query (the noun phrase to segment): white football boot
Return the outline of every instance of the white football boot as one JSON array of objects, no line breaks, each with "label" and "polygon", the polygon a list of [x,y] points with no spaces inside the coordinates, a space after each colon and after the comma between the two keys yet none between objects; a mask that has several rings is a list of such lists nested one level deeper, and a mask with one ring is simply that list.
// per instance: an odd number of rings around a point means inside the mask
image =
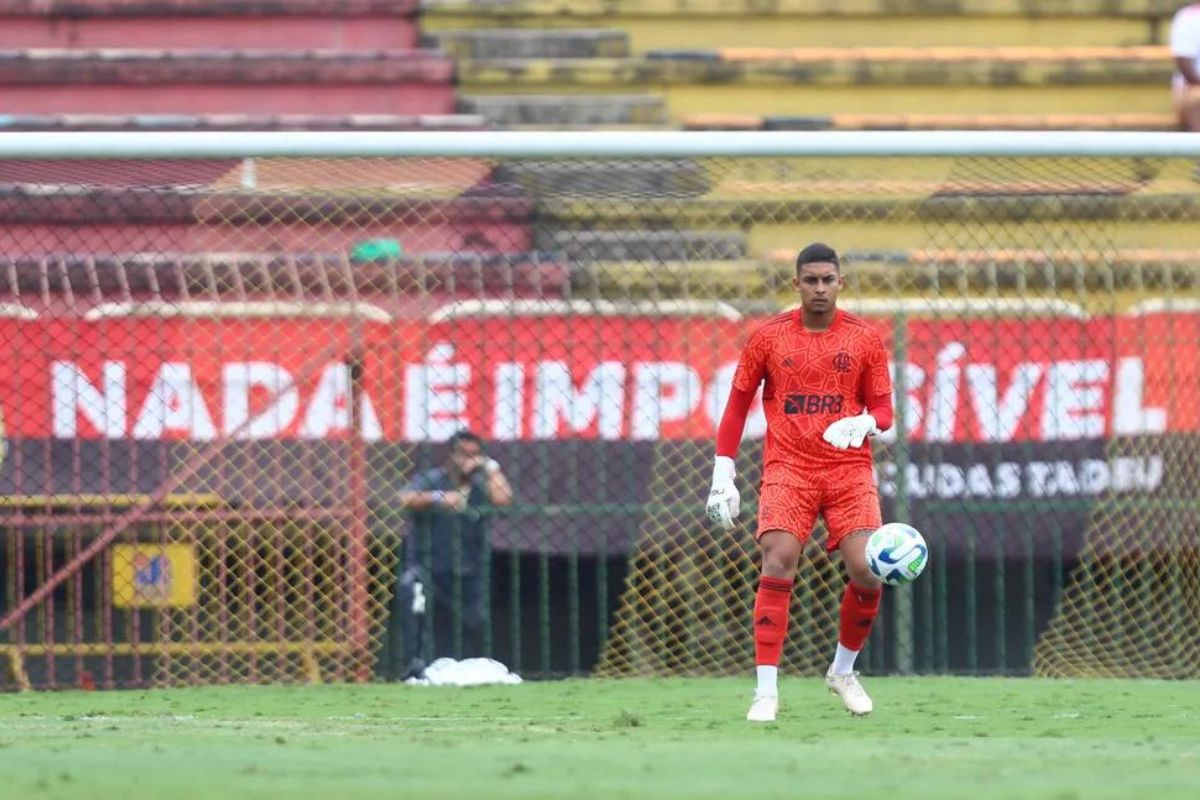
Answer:
[{"label": "white football boot", "polygon": [[835,674],[827,672],[825,682],[831,693],[839,695],[847,711],[856,716],[864,716],[870,714],[873,709],[873,702],[862,686],[858,679],[858,672],[852,672],[844,674]]},{"label": "white football boot", "polygon": [[746,719],[751,722],[774,722],[777,716],[778,706],[778,695],[756,691],[753,702],[747,714]]}]

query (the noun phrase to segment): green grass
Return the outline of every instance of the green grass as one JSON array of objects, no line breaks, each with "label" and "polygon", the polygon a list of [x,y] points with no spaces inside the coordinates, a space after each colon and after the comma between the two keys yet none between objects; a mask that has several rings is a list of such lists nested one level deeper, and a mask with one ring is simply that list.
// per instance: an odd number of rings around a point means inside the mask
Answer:
[{"label": "green grass", "polygon": [[35,693],[0,696],[0,798],[112,799],[269,798],[328,800],[375,798],[755,798],[1003,798],[1068,800],[1200,798],[1200,686],[1189,682],[931,678],[867,680],[878,709],[870,719],[849,718],[816,678],[784,679],[780,723],[757,727],[745,722],[749,680],[566,681],[468,689],[408,687],[397,685],[301,687],[218,687],[162,691]]}]

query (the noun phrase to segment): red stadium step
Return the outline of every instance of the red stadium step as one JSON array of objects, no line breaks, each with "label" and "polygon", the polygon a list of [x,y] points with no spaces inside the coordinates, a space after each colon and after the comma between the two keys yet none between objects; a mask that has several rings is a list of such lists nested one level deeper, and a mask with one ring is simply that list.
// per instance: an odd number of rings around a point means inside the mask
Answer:
[{"label": "red stadium step", "polygon": [[130,51],[0,50],[0,108],[33,114],[452,114],[455,110],[452,61],[441,54],[410,50],[386,50],[346,53],[306,50],[274,51]]},{"label": "red stadium step", "polygon": [[336,18],[308,17],[250,18],[230,16],[188,19],[174,17],[62,20],[27,17],[0,18],[6,45],[23,48],[73,48],[152,47],[189,48],[237,47],[245,48],[292,47],[339,49],[415,48],[419,37],[415,22],[409,19],[384,17]]},{"label": "red stadium step", "polygon": [[[160,159],[132,165],[115,160],[47,161],[0,161],[0,254],[15,257],[76,254],[109,255],[192,252],[347,253],[362,242],[374,239],[397,239],[405,253],[449,252],[487,254],[529,252],[532,248],[533,199],[518,186],[495,184],[488,161],[459,160],[451,170],[437,160],[339,161],[301,158],[256,161],[196,161],[185,164]],[[414,187],[422,187],[421,197],[412,195]],[[311,191],[296,193],[298,183]]]},{"label": "red stadium step", "polygon": [[[474,254],[470,253],[421,253],[371,260],[356,259],[352,254],[221,252],[181,252],[168,254],[152,253],[123,257],[71,254],[42,258],[0,256],[0,291],[10,297],[21,296],[39,309],[77,314],[101,304],[157,300],[177,304],[192,300],[222,300],[289,299],[300,289],[309,297],[355,298],[398,316],[426,317],[451,294],[477,299],[487,295],[548,298],[567,293],[572,273],[568,264],[537,253]],[[46,269],[58,278],[53,281],[41,280]]]},{"label": "red stadium step", "polygon": [[0,222],[0,256],[36,258],[73,253],[112,256],[146,253],[243,251],[261,253],[287,251],[325,253],[347,253],[366,239],[395,239],[414,252],[454,252],[488,254],[528,252],[532,244],[528,226],[518,221],[477,220],[463,214],[447,220],[435,212],[430,219],[360,221],[354,224],[296,222],[270,224],[260,220],[237,225],[193,221],[161,222],[114,221],[88,224],[20,223]]},{"label": "red stadium step", "polygon": [[419,0],[173,0],[143,0],[139,2],[113,2],[109,0],[18,0],[0,5],[0,23],[5,48],[279,48],[378,49],[411,48],[417,46]]},{"label": "red stadium step", "polygon": [[363,242],[375,239],[395,239],[410,253],[444,252],[494,254],[529,252],[532,248],[531,202],[517,198],[479,198],[421,202],[396,200],[310,201],[249,196],[245,200],[126,191],[104,197],[94,193],[77,198],[47,198],[48,203],[12,202],[17,198],[0,196],[0,254],[11,258],[77,254],[104,256],[174,252],[348,253]]},{"label": "red stadium step", "polygon": [[473,114],[355,115],[298,114],[294,115],[230,114],[134,114],[128,115],[74,114],[30,115],[18,114],[0,116],[0,131],[156,131],[243,130],[248,131],[289,130],[356,131],[360,130],[393,131],[425,130],[432,131],[463,130],[483,130],[489,128],[483,116]]}]

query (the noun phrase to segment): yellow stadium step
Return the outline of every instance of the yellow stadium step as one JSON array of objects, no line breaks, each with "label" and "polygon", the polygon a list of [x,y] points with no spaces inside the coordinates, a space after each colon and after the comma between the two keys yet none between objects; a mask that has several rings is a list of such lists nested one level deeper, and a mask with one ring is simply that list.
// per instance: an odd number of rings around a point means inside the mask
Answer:
[{"label": "yellow stadium step", "polygon": [[[1082,176],[1077,180],[1047,182],[1029,174],[1010,182],[986,175],[996,167],[985,159],[952,162],[902,162],[892,172],[942,168],[948,177],[890,174],[887,159],[864,160],[856,169],[878,171],[879,177],[837,177],[825,180],[808,174],[816,165],[791,164],[779,167],[796,170],[795,180],[782,181],[750,174],[755,165],[747,164],[747,175],[734,175],[728,162],[708,193],[690,198],[655,198],[599,203],[583,197],[543,197],[539,202],[539,224],[547,228],[580,229],[595,232],[655,229],[730,230],[744,234],[747,254],[756,258],[818,238],[834,242],[842,249],[875,250],[940,250],[954,243],[1003,243],[1006,249],[1039,250],[1049,241],[1067,241],[1099,219],[1106,220],[1096,245],[1121,249],[1155,249],[1168,244],[1173,248],[1200,249],[1200,211],[1193,202],[1194,179],[1184,173],[1141,183],[1135,174],[1122,174],[1119,164],[1110,164],[1112,175]],[[852,167],[847,162],[824,160],[822,168],[831,172]]]},{"label": "yellow stadium step", "polygon": [[833,65],[835,70],[846,62],[875,62],[900,64],[921,63],[962,65],[979,63],[1021,65],[1032,64],[1095,63],[1093,69],[1104,70],[1108,62],[1154,62],[1172,59],[1169,48],[1157,45],[1139,46],[1085,46],[1063,47],[1021,46],[889,46],[855,47],[725,47],[709,49],[689,48],[679,51],[667,50],[653,51],[647,55],[654,58],[657,52],[668,58],[675,52],[694,58],[710,58],[726,62],[755,62]]},{"label": "yellow stadium step", "polygon": [[[1039,222],[1011,220],[988,222],[982,215],[949,222],[912,214],[870,220],[838,216],[823,222],[784,220],[759,224],[747,231],[748,252],[754,256],[785,248],[795,248],[815,239],[827,241],[841,248],[879,249],[896,248],[918,249],[942,246],[950,242],[968,244],[982,239],[1035,250],[1049,241],[1069,241],[1084,229],[1080,219],[1051,219]],[[1104,231],[1105,244],[1119,249],[1150,249],[1167,242],[1182,248],[1200,251],[1200,220],[1180,221],[1124,219],[1113,222]],[[934,224],[938,225],[936,237],[930,231]]]},{"label": "yellow stadium step", "polygon": [[[1078,237],[1083,223],[1080,218],[1052,218],[1036,221],[1013,219],[988,221],[982,211],[971,214],[962,209],[958,219],[943,219],[937,215],[946,208],[922,213],[911,204],[907,207],[881,204],[873,208],[864,206],[856,213],[843,209],[832,209],[825,215],[766,217],[742,227],[745,255],[756,259],[780,250],[794,249],[814,240],[825,240],[841,249],[922,249],[945,246],[949,242],[972,243],[984,239],[1035,251],[1049,241],[1069,241],[1071,237]],[[1112,222],[1104,231],[1105,244],[1120,249],[1153,249],[1166,241],[1180,248],[1200,251],[1200,219],[1194,217],[1184,221],[1161,219],[1123,219]],[[636,223],[625,222],[622,231]],[[931,232],[935,225],[937,231],[936,240]]]},{"label": "yellow stadium step", "polygon": [[[1023,249],[939,248],[843,252],[843,263],[860,293],[884,293],[898,289],[926,291],[940,287],[945,297],[997,294],[1027,296],[1030,291],[1043,298],[1047,294],[1083,304],[1088,310],[1108,314],[1114,301],[1120,310],[1146,299],[1147,294],[1198,288],[1200,249],[1132,248],[1108,247],[1104,249],[1048,248]],[[768,254],[766,260],[794,270],[795,249],[784,249]]]},{"label": "yellow stadium step", "polygon": [[739,49],[656,53],[644,58],[602,59],[468,59],[458,62],[459,90],[469,95],[502,94],[627,94],[634,90],[664,95],[673,122],[681,124],[692,115],[718,112],[737,115],[926,114],[1060,114],[1065,108],[1076,114],[1113,113],[1168,113],[1171,109],[1169,82],[1174,67],[1166,48],[816,48],[783,50]]},{"label": "yellow stadium step", "polygon": [[[1086,313],[1111,313],[1114,303],[1121,312],[1158,292],[1195,288],[1199,276],[1200,250],[1131,249],[1106,251],[980,250],[963,249],[863,250],[851,246],[840,253],[849,284],[845,298],[849,308],[863,298],[894,298],[906,292],[921,293],[929,303],[930,291],[940,287],[945,297],[1027,300],[1057,298]],[[701,284],[723,300],[769,299],[774,302],[795,301],[791,285],[796,251],[806,240],[791,248],[774,251],[755,258],[731,260],[646,261],[595,261],[575,265],[571,283],[576,295],[624,298],[643,296],[687,297]]]},{"label": "yellow stadium step", "polygon": [[[918,268],[928,274],[930,270],[961,270],[978,272],[978,279],[983,282],[1003,280],[1003,273],[989,272],[988,268],[995,268],[1008,273],[1025,268],[1044,270],[1040,277],[1031,275],[1032,279],[1044,281],[1053,275],[1054,269],[1093,269],[1108,268],[1120,272],[1143,271],[1143,277],[1181,267],[1193,268],[1200,263],[1200,249],[1135,248],[1115,249],[1083,249],[933,248],[894,250],[852,250],[842,253],[842,259],[849,265],[871,266],[883,269]],[[766,262],[794,265],[797,250],[793,248],[776,250],[765,255]],[[1104,276],[1097,273],[1095,280],[1100,283]]]},{"label": "yellow stadium step", "polygon": [[1107,0],[928,0],[777,0],[765,4],[760,0],[424,0],[422,26],[427,31],[475,28],[616,28],[628,34],[634,54],[661,48],[741,46],[863,46],[885,41],[900,46],[1089,45],[1140,45],[1165,43],[1169,19],[1181,3],[1170,0],[1135,0],[1118,3]]},{"label": "yellow stadium step", "polygon": [[[1084,230],[1095,230],[1097,249],[1200,248],[1200,208],[1193,202],[1199,175],[1188,160],[1103,159],[1084,170],[1056,158],[1023,162],[1019,169],[988,158],[861,158],[727,159],[665,159],[641,177],[610,173],[611,163],[574,158],[546,176],[519,165],[505,165],[495,173],[500,182],[537,197],[537,227],[543,231],[566,230],[624,233],[643,231],[730,231],[745,236],[744,253],[755,258],[815,239],[828,239],[844,250],[921,250],[993,244],[1009,249],[1040,250],[1049,242],[1075,240]],[[719,258],[738,258],[737,252],[723,252]]]},{"label": "yellow stadium step", "polygon": [[836,114],[825,116],[779,116],[712,114],[696,114],[683,119],[682,127],[687,130],[1003,130],[1104,130],[1165,131],[1178,129],[1178,119],[1174,113],[1107,113],[1065,114]]}]

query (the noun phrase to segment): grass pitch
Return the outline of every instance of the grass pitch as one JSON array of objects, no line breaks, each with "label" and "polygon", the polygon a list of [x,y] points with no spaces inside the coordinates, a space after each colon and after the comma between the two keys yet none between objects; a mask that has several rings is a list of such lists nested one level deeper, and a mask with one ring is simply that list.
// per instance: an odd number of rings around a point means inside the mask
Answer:
[{"label": "grass pitch", "polygon": [[1200,798],[1200,685],[1189,682],[867,677],[878,711],[867,719],[850,718],[816,678],[783,679],[781,721],[760,727],[744,722],[751,680],[690,680],[566,681],[468,689],[392,686],[220,687],[161,691],[34,693],[0,696],[0,797],[81,800],[279,798],[289,800],[493,798],[851,798],[1000,799]]}]

